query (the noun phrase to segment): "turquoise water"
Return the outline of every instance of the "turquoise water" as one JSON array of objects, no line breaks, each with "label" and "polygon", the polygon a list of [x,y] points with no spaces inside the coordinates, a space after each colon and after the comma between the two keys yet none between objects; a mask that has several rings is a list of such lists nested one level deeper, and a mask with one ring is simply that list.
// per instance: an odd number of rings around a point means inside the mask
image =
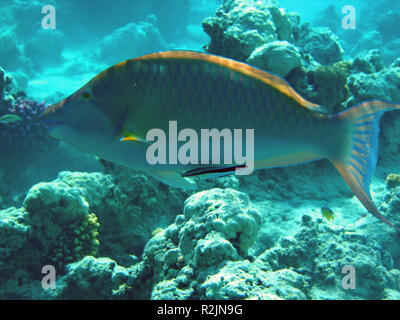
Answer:
[{"label": "turquoise water", "polygon": [[[41,114],[45,108],[74,93],[100,72],[121,61],[161,51],[188,50],[217,55],[247,63],[283,78],[303,97],[335,114],[365,101],[378,99],[400,103],[400,33],[397,26],[400,18],[400,5],[392,1],[331,1],[173,0],[78,0],[0,0],[0,299],[303,299],[400,299],[400,238],[395,229],[372,216],[357,198],[330,162],[325,159],[296,166],[259,170],[248,176],[232,175],[198,181],[194,189],[175,188],[173,183],[132,165],[130,169],[103,159],[99,152],[92,156],[80,137],[73,143],[62,133],[56,140],[50,124],[42,122]],[[400,112],[387,112],[380,121],[379,146],[369,153],[371,159],[378,157],[376,171],[368,164],[367,176],[372,175],[371,196],[378,210],[395,226],[400,226],[400,138]],[[84,132],[96,130],[96,116],[80,110],[73,118]],[[125,94],[107,84],[103,97],[118,112],[117,100]],[[321,143],[327,146],[343,135],[339,130]],[[286,150],[288,142],[280,138],[275,150]],[[121,138],[131,137],[136,133],[128,131]],[[280,117],[282,128],[288,119]],[[216,95],[223,86],[215,85]],[[99,134],[93,141],[102,140]],[[237,112],[232,104],[230,112]]]}]

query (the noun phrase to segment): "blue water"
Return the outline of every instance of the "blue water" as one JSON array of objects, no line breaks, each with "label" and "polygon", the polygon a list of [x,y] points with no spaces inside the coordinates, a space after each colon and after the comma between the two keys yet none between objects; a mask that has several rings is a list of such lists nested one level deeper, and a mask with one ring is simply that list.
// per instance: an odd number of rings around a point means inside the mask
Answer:
[{"label": "blue water", "polygon": [[[0,299],[272,299],[400,299],[400,241],[394,229],[373,217],[362,205],[331,164],[326,160],[290,167],[261,170],[247,177],[231,176],[199,181],[196,190],[177,189],[161,182],[143,170],[118,166],[89,153],[87,148],[51,137],[52,127],[41,121],[40,115],[46,106],[54,104],[74,93],[99,73],[116,63],[159,51],[188,50],[218,55],[249,63],[283,78],[306,99],[325,106],[333,114],[367,100],[381,99],[400,103],[400,33],[398,28],[400,4],[386,0],[316,1],[280,0],[274,13],[267,0],[119,0],[0,0]],[[381,122],[380,145],[371,156],[378,154],[377,168],[371,183],[371,196],[379,211],[393,224],[399,226],[400,168],[400,113],[386,113]],[[56,271],[54,287],[42,286],[42,266],[49,266]],[[355,285],[349,277],[350,289],[342,284],[344,265],[357,274]],[[351,5],[354,9],[353,28],[345,28],[343,20],[349,13],[341,8]],[[96,116],[80,121],[80,127],[90,130],[96,121]],[[21,118],[8,123],[2,117],[10,114]],[[333,212],[332,220],[321,212],[326,206]],[[264,46],[271,46],[261,58],[256,54]],[[281,140],[276,149],[285,148],[286,142]],[[329,137],[321,145],[329,145],[334,140]],[[51,10],[42,13],[42,7],[51,5]],[[112,95],[105,91],[104,100]],[[135,134],[129,131],[122,138]],[[245,270],[241,279],[238,270]],[[85,287],[85,280],[94,282]]]}]

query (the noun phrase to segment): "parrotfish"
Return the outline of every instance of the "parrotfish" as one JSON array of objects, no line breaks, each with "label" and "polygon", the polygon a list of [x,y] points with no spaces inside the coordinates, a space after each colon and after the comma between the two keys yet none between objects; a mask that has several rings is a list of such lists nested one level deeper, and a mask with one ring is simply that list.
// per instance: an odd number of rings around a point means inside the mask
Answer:
[{"label": "parrotfish", "polygon": [[7,114],[0,117],[0,123],[5,124],[6,124],[18,121],[22,121],[22,118],[20,116],[11,114]]},{"label": "parrotfish", "polygon": [[42,115],[43,121],[53,125],[50,135],[62,140],[82,151],[121,165],[143,170],[169,185],[185,188],[193,188],[193,177],[212,177],[235,173],[244,163],[230,165],[204,164],[199,165],[174,163],[150,165],[145,156],[149,143],[145,134],[155,127],[168,131],[170,121],[175,121],[183,128],[190,128],[198,132],[203,128],[230,129],[254,129],[254,168],[259,169],[294,165],[326,158],[330,160],[367,210],[380,220],[399,230],[381,215],[371,199],[370,184],[376,167],[378,151],[379,120],[386,111],[400,109],[400,105],[382,100],[373,100],[362,103],[337,114],[328,114],[325,107],[305,100],[282,78],[244,63],[214,55],[185,51],[170,51],[151,54],[121,62],[100,73],[72,95],[46,109]]}]

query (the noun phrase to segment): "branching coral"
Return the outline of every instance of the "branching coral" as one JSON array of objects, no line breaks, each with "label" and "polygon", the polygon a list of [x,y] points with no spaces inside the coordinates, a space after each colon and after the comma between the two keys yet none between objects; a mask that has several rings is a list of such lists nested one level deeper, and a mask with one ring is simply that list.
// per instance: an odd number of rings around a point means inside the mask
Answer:
[{"label": "branching coral", "polygon": [[[0,170],[4,170],[5,173],[3,182],[0,186],[0,192],[7,202],[16,206],[15,200],[16,196],[20,196],[21,191],[25,192],[31,185],[39,171],[37,168],[42,168],[42,163],[38,164],[44,155],[46,155],[46,162],[54,154],[59,145],[57,141],[49,137],[47,132],[48,126],[40,121],[40,115],[46,104],[26,99],[16,98],[6,89],[5,91],[6,95],[2,101],[0,96],[0,116],[7,114],[15,115],[21,118],[22,120],[10,123],[4,123],[0,124]],[[9,80],[5,75],[3,85],[7,88]],[[0,69],[0,78],[2,78]],[[0,86],[2,81],[0,79]]]},{"label": "branching coral", "polygon": [[100,225],[97,221],[97,217],[94,213],[90,213],[83,218],[79,219],[68,228],[65,228],[57,240],[54,246],[50,250],[49,256],[52,260],[60,269],[68,263],[80,260],[82,258],[87,255],[96,256],[100,243],[98,239],[98,229]]},{"label": "branching coral", "polygon": [[95,255],[99,246],[98,233],[99,224],[94,213],[89,213],[89,207],[87,202],[80,194],[83,192],[77,188],[70,187],[64,183],[58,182],[53,183],[41,183],[31,188],[24,202],[24,206],[29,215],[29,222],[33,229],[34,237],[42,248],[43,257],[42,262],[46,264],[55,264],[62,270],[65,264],[77,261],[86,255]]},{"label": "branching coral", "polygon": [[2,152],[22,155],[28,152],[39,153],[50,150],[48,149],[55,145],[55,141],[48,136],[47,132],[48,126],[40,121],[40,115],[45,108],[45,104],[26,99],[17,98],[13,105],[6,110],[2,111],[2,114],[9,114],[16,115],[22,118],[22,121],[13,122],[0,126],[1,148]]}]

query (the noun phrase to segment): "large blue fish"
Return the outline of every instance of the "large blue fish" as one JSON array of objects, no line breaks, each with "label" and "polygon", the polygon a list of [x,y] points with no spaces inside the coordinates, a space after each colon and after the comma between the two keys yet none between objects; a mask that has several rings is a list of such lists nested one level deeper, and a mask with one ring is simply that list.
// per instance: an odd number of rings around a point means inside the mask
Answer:
[{"label": "large blue fish", "polygon": [[74,94],[47,109],[43,115],[43,120],[57,124],[50,133],[55,137],[63,140],[81,150],[121,165],[143,170],[171,185],[186,188],[193,186],[186,177],[222,175],[235,172],[236,166],[166,164],[156,166],[148,164],[145,154],[149,145],[145,134],[154,127],[168,131],[170,121],[174,120],[183,128],[191,128],[198,131],[202,128],[254,129],[254,169],[293,165],[324,158],[330,160],[367,210],[379,219],[392,226],[379,212],[371,199],[370,184],[377,163],[379,119],[387,111],[399,109],[400,105],[378,100],[368,101],[338,114],[329,115],[322,106],[307,101],[298,94],[281,78],[243,63],[217,56],[185,51],[172,51],[152,54],[122,62],[102,72]]}]

